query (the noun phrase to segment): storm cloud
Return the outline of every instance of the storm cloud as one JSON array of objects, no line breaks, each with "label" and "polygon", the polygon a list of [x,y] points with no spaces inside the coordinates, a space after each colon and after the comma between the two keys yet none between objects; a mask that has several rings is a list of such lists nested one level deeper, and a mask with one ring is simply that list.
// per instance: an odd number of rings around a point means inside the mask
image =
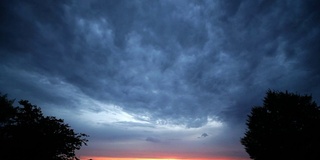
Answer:
[{"label": "storm cloud", "polygon": [[[112,143],[126,141],[141,143],[148,142],[161,142],[156,137],[163,139],[176,139],[178,144],[191,143],[203,143],[196,141],[200,134],[206,140],[205,147],[217,147],[217,144],[234,146],[239,150],[222,152],[228,155],[234,154],[247,157],[238,141],[244,130],[245,119],[252,106],[259,105],[267,89],[286,90],[303,94],[311,94],[319,102],[320,67],[319,62],[320,38],[319,1],[275,1],[271,0],[253,1],[246,0],[240,1],[134,1],[38,1],[28,0],[26,1],[1,1],[0,50],[0,91],[18,99],[27,99],[41,107],[47,113],[60,116],[81,130],[90,132],[93,147],[97,138]],[[83,123],[77,122],[79,118],[83,119]],[[126,129],[133,135],[126,134]],[[89,153],[90,148],[83,153]]]}]

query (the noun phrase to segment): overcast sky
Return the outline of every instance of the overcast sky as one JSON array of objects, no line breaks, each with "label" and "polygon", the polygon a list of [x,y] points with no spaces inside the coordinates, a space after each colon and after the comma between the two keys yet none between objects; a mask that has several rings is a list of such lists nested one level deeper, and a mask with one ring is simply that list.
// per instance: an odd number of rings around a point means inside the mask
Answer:
[{"label": "overcast sky", "polygon": [[78,132],[90,134],[88,146],[81,149],[77,154],[83,158],[102,157],[147,157],[208,158],[227,157],[236,159],[249,158],[239,141],[245,130],[246,117],[252,107],[262,104],[262,99],[268,89],[305,94],[311,94],[316,102],[320,104],[320,0],[245,0],[241,1],[209,0],[190,1],[186,0],[126,0],[99,1],[93,0],[54,1],[44,0],[1,0],[0,8],[0,92],[9,94],[9,98],[26,99],[42,108],[44,113],[64,119]]}]

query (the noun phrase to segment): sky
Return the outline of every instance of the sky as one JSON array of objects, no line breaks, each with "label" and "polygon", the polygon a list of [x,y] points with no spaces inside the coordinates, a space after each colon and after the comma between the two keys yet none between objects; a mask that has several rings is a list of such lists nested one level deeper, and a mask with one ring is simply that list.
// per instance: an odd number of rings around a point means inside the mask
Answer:
[{"label": "sky", "polygon": [[76,154],[82,159],[110,160],[123,159],[170,159],[245,160],[249,157],[240,143],[246,129],[246,119],[252,107],[261,105],[267,90],[288,91],[301,94],[311,94],[316,102],[320,104],[320,0],[235,0],[231,1],[219,0],[94,0],[70,0],[64,1],[42,0],[1,0],[0,8],[0,92],[18,100],[25,99],[40,107],[45,114],[61,118],[78,132],[90,134],[88,145],[81,148]]}]

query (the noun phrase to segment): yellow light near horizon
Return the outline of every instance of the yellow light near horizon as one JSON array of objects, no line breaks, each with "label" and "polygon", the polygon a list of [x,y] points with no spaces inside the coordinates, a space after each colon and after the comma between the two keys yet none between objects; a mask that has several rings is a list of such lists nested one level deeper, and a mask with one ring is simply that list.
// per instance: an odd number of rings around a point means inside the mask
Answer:
[{"label": "yellow light near horizon", "polygon": [[188,159],[190,158],[124,158],[108,157],[90,157],[92,158],[86,157],[82,157],[79,159],[84,160],[90,160],[88,159],[97,160],[246,160],[244,159],[240,159],[224,158],[208,158],[210,159],[204,158],[196,159],[192,158]]}]

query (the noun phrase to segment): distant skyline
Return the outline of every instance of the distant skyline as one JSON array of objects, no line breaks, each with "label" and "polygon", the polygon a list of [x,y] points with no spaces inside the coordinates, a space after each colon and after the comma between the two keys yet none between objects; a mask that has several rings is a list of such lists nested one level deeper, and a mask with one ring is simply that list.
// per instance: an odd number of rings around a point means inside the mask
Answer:
[{"label": "distant skyline", "polygon": [[240,142],[245,130],[246,118],[253,106],[261,105],[267,89],[295,92],[301,94],[311,94],[316,102],[320,105],[320,0],[261,0],[257,1],[245,0],[226,1],[222,0],[105,0],[71,0],[67,1],[33,0],[11,1],[0,1],[1,24],[0,29],[0,92],[18,100],[25,99],[42,108],[45,114],[62,118],[77,131],[90,135],[88,144],[76,153],[81,159],[92,158],[96,160],[100,157],[167,159],[224,159],[229,160],[250,159]]}]

